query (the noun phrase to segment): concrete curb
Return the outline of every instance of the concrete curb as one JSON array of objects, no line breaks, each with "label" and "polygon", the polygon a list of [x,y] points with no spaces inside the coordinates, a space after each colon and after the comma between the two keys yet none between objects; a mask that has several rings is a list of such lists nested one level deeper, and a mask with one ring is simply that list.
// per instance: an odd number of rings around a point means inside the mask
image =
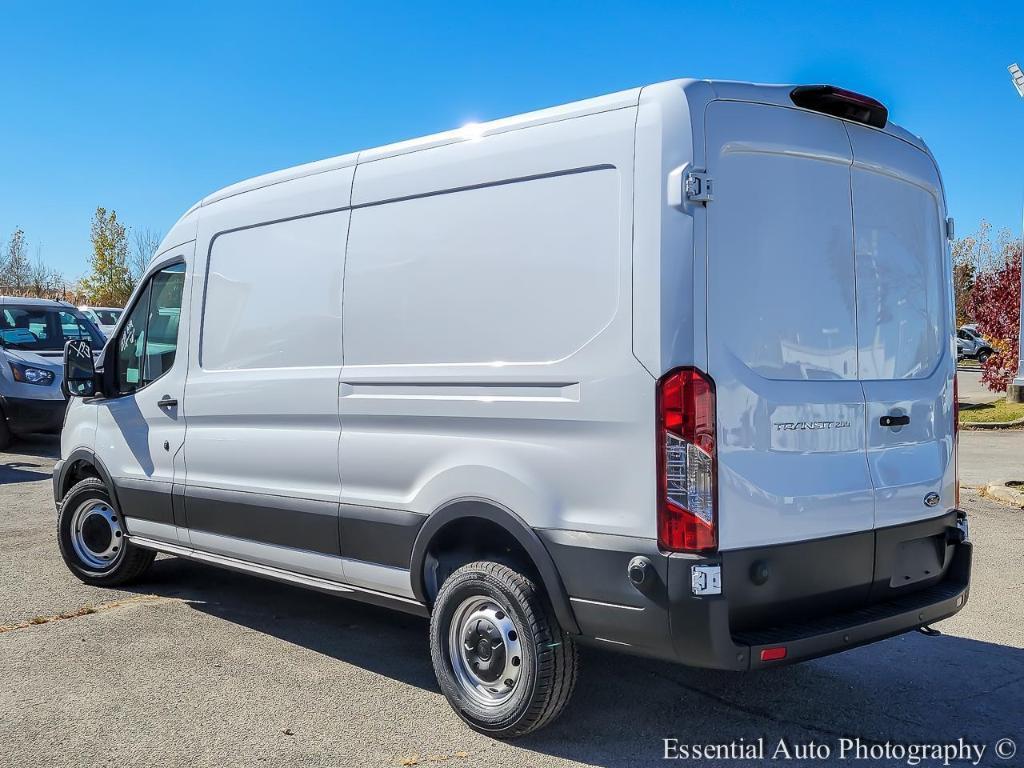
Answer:
[{"label": "concrete curb", "polygon": [[1024,508],[1024,486],[1017,486],[1013,487],[1003,484],[992,483],[986,486],[983,490],[983,495],[990,498],[1019,507]]},{"label": "concrete curb", "polygon": [[993,405],[1003,399],[1002,397],[993,397],[995,398],[977,401],[967,401],[961,400],[959,403],[959,409],[962,411],[968,411],[974,409],[978,409],[989,405]]},{"label": "concrete curb", "polygon": [[1024,418],[1019,419],[1007,422],[964,422],[960,424],[961,428],[970,429],[977,429],[981,430],[988,429],[1007,429],[1024,426]]}]

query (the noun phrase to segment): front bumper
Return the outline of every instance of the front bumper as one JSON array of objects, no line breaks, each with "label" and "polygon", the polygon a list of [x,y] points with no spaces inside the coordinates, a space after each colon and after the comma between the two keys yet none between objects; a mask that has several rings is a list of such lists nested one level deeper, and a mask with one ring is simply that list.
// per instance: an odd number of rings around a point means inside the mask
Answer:
[{"label": "front bumper", "polygon": [[29,433],[33,432],[52,433],[59,433],[63,425],[67,404],[66,399],[37,399],[2,397],[0,402],[10,430],[14,433]]},{"label": "front bumper", "polygon": [[[539,531],[560,572],[584,639],[620,650],[706,668],[745,670],[790,663],[834,653],[910,631],[946,618],[962,609],[968,598],[973,546],[954,537],[956,512],[932,520],[830,539],[719,553],[712,557],[660,553],[653,541],[558,531]],[[697,597],[692,590],[692,567],[696,565],[721,566],[722,593]],[[628,562],[636,556],[646,557],[651,567],[651,578],[638,588],[626,578]],[[784,647],[784,658],[762,660],[761,652],[770,648],[777,657]]]}]

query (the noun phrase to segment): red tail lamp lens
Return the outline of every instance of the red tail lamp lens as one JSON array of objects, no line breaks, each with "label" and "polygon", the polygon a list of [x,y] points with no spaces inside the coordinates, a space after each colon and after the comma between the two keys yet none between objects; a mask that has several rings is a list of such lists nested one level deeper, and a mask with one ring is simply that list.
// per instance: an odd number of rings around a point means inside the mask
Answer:
[{"label": "red tail lamp lens", "polygon": [[670,372],[658,382],[658,479],[659,483],[658,524],[659,546],[667,551],[703,552],[714,550],[717,545],[717,510],[715,412],[716,408],[714,384],[707,375],[694,368],[682,368]]}]

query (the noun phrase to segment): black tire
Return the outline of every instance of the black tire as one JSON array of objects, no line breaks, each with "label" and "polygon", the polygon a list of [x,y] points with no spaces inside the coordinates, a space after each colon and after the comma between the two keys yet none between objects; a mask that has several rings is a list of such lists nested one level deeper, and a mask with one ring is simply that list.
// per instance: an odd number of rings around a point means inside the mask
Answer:
[{"label": "black tire", "polygon": [[116,526],[120,526],[120,515],[103,481],[97,478],[87,478],[74,485],[67,493],[58,505],[58,543],[63,560],[74,575],[85,583],[96,586],[111,587],[126,585],[140,578],[152,563],[155,557],[155,552],[132,545],[122,534],[116,534],[116,540],[111,536],[111,545],[118,548],[107,564],[97,566],[88,562],[80,552],[76,551],[72,529],[77,511],[85,508],[94,501],[97,507],[105,506],[110,509]]},{"label": "black tire", "polygon": [[992,350],[984,349],[978,352],[977,359],[979,363],[983,364],[990,358],[993,353]]},{"label": "black tire", "polygon": [[[435,672],[442,691],[455,711],[474,730],[498,738],[518,737],[545,726],[560,715],[574,690],[578,668],[577,650],[573,639],[560,628],[546,595],[531,579],[507,565],[481,560],[459,568],[442,585],[433,609],[430,626],[431,655]],[[461,608],[477,598],[506,611],[517,632],[510,637],[519,644],[511,645],[522,658],[518,665],[514,655],[510,660],[520,671],[505,700],[483,707],[459,678],[453,663],[450,634]],[[478,632],[481,622],[474,622]],[[504,618],[499,609],[498,618]]]}]

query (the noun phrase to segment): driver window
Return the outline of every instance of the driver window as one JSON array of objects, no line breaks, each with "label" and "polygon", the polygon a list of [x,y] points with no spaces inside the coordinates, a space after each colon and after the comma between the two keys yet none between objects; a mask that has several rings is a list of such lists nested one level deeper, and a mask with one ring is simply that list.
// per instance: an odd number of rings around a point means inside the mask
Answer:
[{"label": "driver window", "polygon": [[176,354],[178,330],[180,318],[185,269],[184,264],[175,264],[153,275],[133,307],[118,337],[116,382],[118,391],[123,394],[134,392],[160,377],[172,367]]}]

